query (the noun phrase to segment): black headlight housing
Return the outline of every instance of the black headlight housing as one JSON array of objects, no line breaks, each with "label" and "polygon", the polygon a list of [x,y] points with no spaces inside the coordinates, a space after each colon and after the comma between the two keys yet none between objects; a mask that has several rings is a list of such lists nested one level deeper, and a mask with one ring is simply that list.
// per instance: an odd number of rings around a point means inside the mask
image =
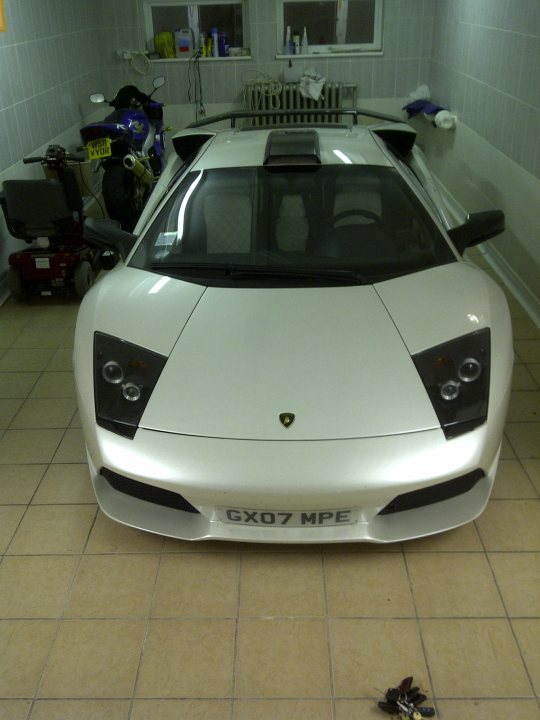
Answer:
[{"label": "black headlight housing", "polygon": [[94,391],[96,418],[97,424],[111,431],[129,438],[133,438],[143,413],[167,359],[166,357],[104,333],[96,332],[94,336]]},{"label": "black headlight housing", "polygon": [[490,328],[480,330],[460,337],[448,342],[413,355],[413,360],[432,403],[445,435],[449,439],[470,431],[486,421],[488,408],[490,369]]}]

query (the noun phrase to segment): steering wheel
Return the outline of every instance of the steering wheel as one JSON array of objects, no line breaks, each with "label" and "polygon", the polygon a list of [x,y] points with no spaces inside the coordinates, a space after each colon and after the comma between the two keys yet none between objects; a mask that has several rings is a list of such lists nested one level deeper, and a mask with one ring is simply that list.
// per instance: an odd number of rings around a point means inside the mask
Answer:
[{"label": "steering wheel", "polygon": [[371,211],[358,208],[356,209],[351,209],[343,211],[334,216],[334,220],[333,224],[334,228],[337,222],[348,217],[359,216],[365,217],[372,221],[376,223],[381,223],[381,218],[377,214]]}]

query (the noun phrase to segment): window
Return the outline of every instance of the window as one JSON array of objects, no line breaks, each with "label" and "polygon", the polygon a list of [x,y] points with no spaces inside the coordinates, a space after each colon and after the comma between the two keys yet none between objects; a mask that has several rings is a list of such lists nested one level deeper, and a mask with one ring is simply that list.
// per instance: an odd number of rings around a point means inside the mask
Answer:
[{"label": "window", "polygon": [[[305,28],[307,36],[309,51],[318,53],[363,52],[382,50],[382,0],[278,0],[279,53],[289,54],[286,41],[288,26],[291,31],[291,39],[296,35],[302,43]],[[299,52],[304,51],[301,45]]]},{"label": "window", "polygon": [[191,30],[190,36],[189,51],[186,44],[186,56],[191,55],[193,50],[201,48],[201,35],[204,35],[205,43],[209,40],[213,28],[217,28],[219,35],[226,35],[226,45],[235,48],[242,48],[248,45],[244,26],[247,26],[247,0],[200,0],[196,4],[190,3],[186,0],[146,0],[145,7],[145,17],[147,40],[153,45],[154,38],[161,33],[169,32],[174,34],[176,30]]}]

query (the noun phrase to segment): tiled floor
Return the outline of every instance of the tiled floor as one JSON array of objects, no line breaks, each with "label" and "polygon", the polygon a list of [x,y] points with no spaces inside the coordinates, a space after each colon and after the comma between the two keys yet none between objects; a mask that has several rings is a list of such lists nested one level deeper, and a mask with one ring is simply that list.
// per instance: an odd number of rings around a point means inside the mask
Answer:
[{"label": "tiled floor", "polygon": [[67,720],[360,720],[385,716],[375,706],[383,691],[410,673],[426,691],[441,718],[449,720],[539,718],[540,665],[540,333],[513,300],[516,357],[515,383],[499,474],[491,503],[477,522],[431,539],[390,546],[289,547],[183,543],[131,530],[107,520],[97,509],[86,472],[83,443],[77,419],[71,368],[71,351],[77,306],[66,301],[45,299],[29,304],[4,303],[0,311],[0,720]]}]

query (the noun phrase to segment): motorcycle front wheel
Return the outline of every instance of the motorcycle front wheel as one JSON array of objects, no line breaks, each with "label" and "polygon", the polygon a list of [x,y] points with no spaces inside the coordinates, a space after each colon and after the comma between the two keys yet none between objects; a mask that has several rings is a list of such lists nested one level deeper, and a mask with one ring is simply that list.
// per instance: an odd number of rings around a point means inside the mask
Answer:
[{"label": "motorcycle front wheel", "polygon": [[120,222],[122,229],[132,232],[143,209],[149,194],[149,189],[129,170],[122,165],[113,164],[105,167],[102,183],[102,192],[105,204],[109,217]]}]

